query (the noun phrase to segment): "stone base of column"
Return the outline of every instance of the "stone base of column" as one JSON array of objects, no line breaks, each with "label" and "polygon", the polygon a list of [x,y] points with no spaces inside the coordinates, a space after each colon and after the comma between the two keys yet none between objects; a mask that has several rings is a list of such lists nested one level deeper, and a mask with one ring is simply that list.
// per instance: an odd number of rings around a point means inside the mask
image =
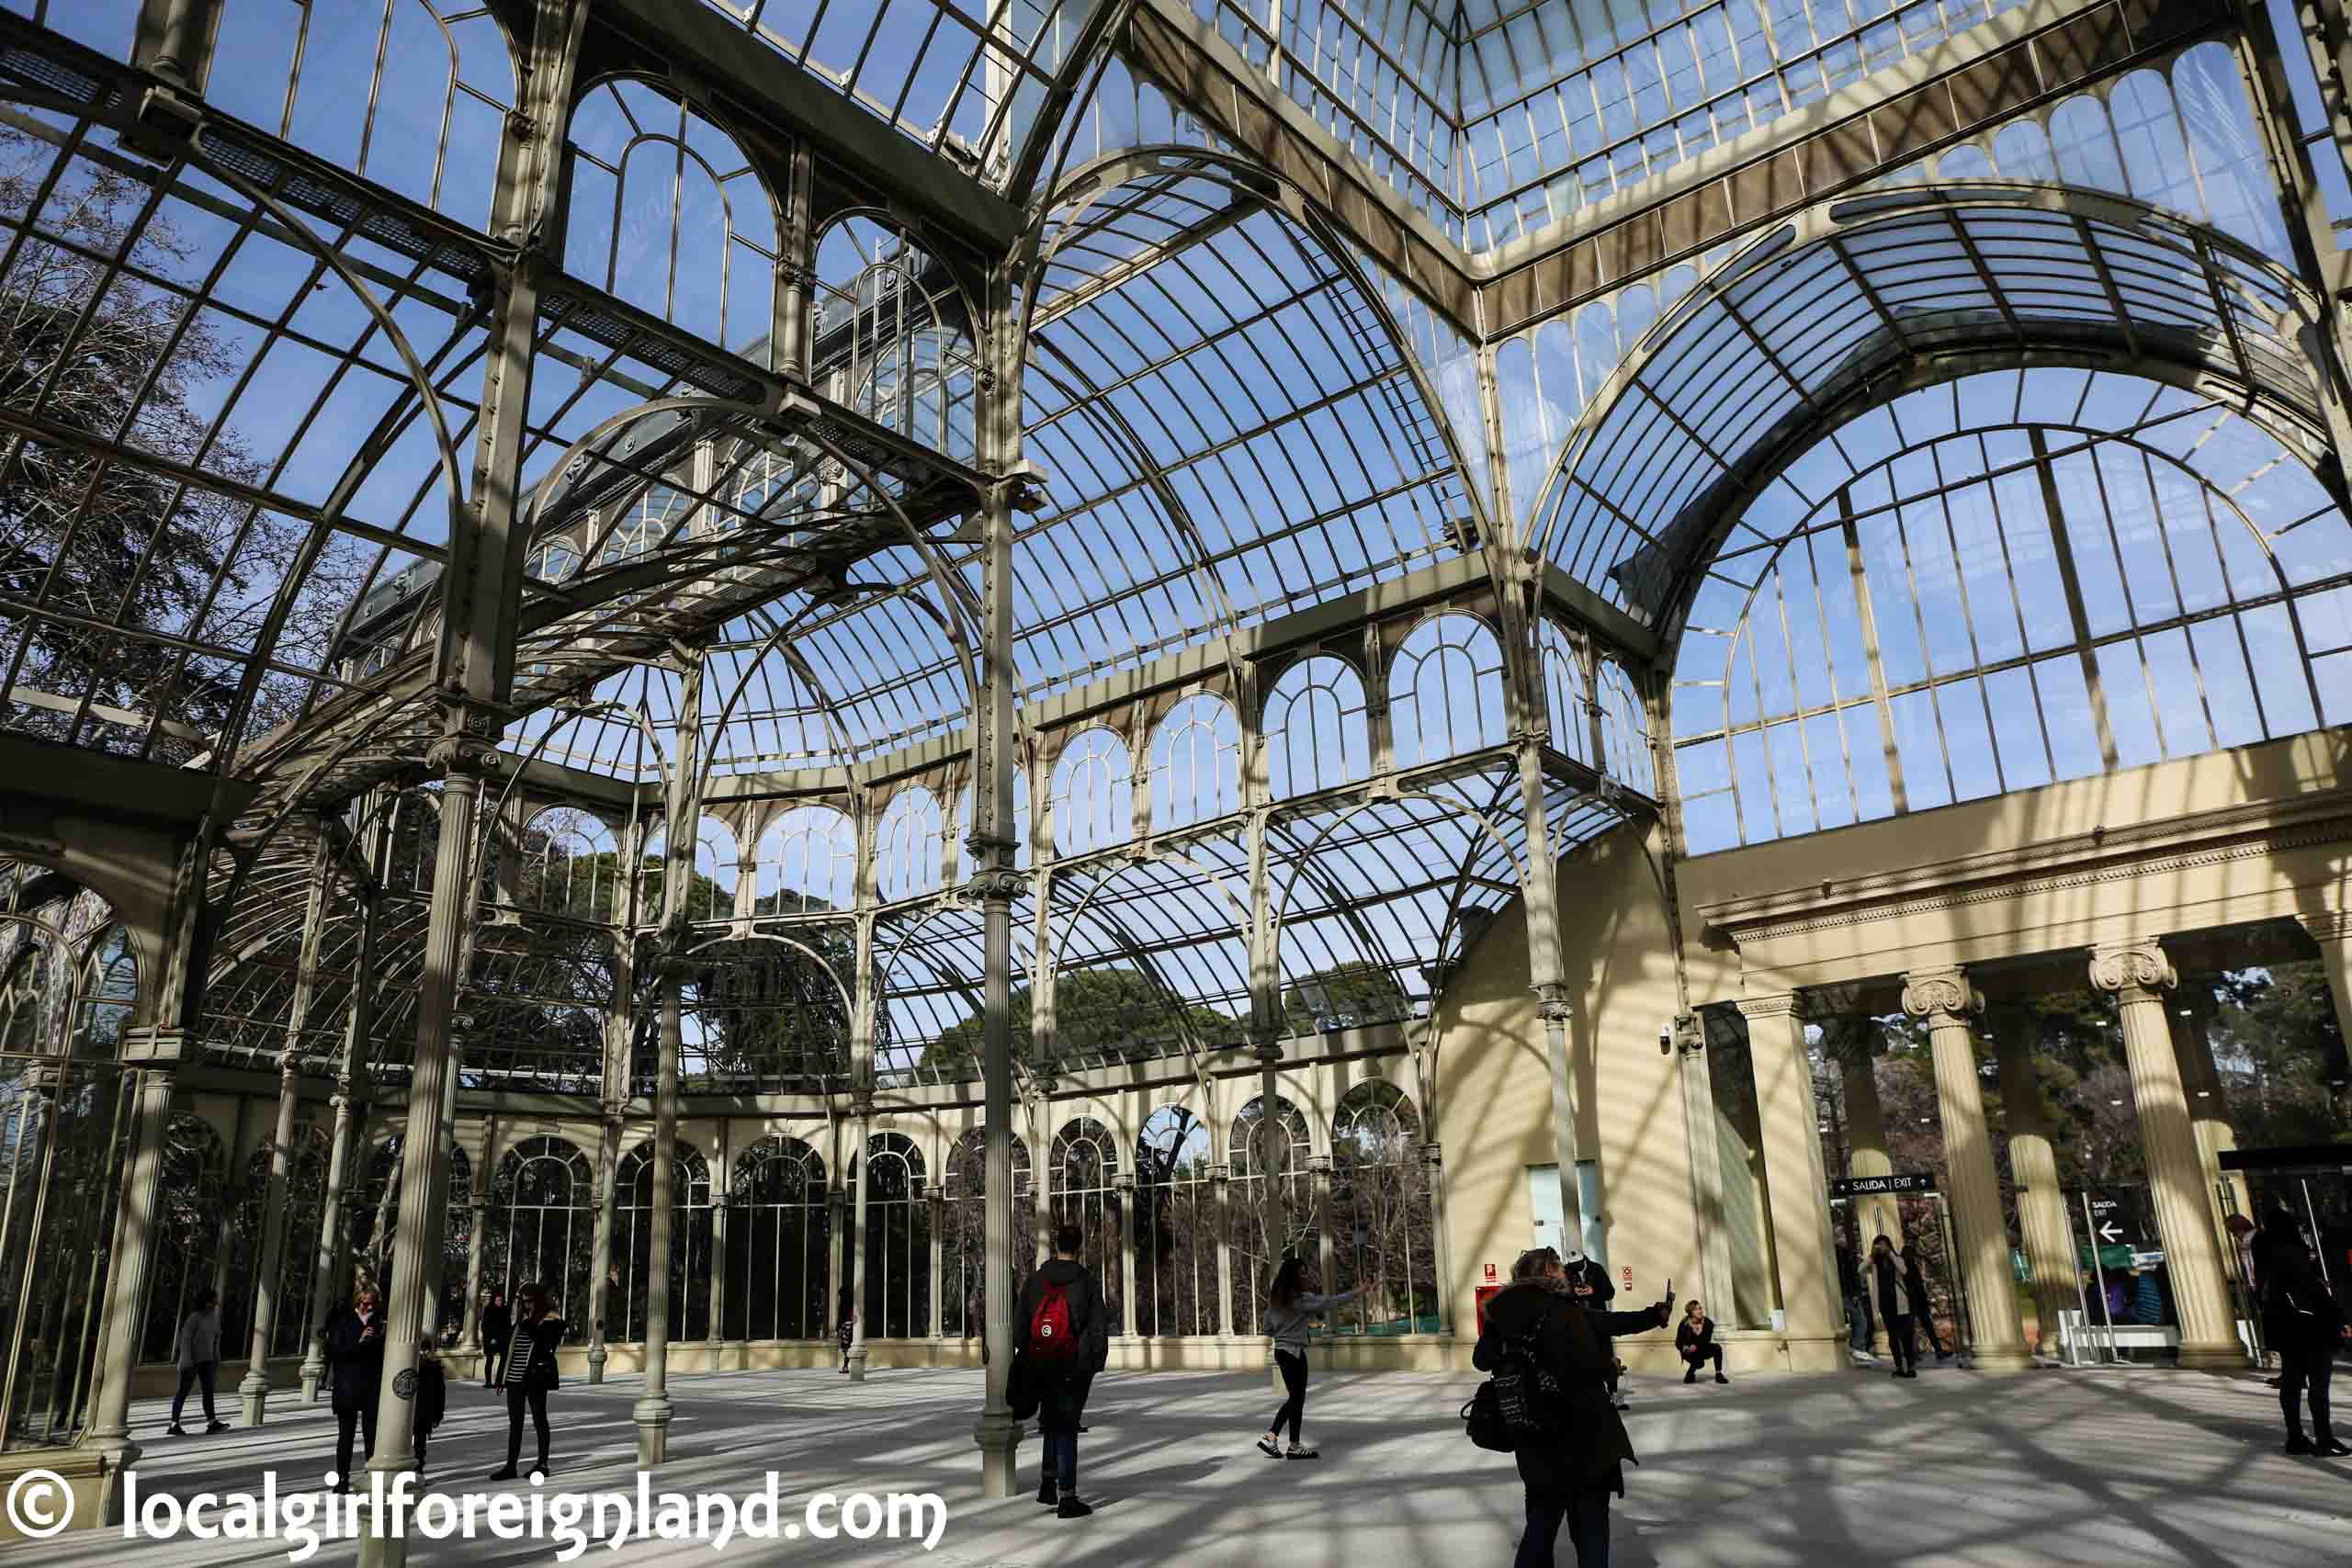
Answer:
[{"label": "stone base of column", "polygon": [[605,1348],[600,1344],[591,1348],[586,1357],[587,1373],[587,1382],[592,1385],[602,1384],[608,1358]]},{"label": "stone base of column", "polygon": [[2184,1370],[2220,1371],[2245,1371],[2250,1364],[2245,1347],[2235,1340],[2209,1343],[2194,1343],[2184,1340],[2179,1348],[2179,1367]]},{"label": "stone base of column", "polygon": [[862,1382],[865,1378],[870,1354],[865,1346],[859,1345],[852,1348],[848,1354],[848,1376],[853,1382]]},{"label": "stone base of column", "polygon": [[305,1404],[315,1403],[326,1375],[326,1369],[322,1362],[314,1362],[307,1359],[300,1370],[301,1401]]},{"label": "stone base of column", "polygon": [[666,1433],[676,1411],[673,1402],[665,1395],[641,1399],[632,1408],[631,1416],[638,1427],[639,1463],[639,1469],[652,1469],[663,1463],[666,1457]]},{"label": "stone base of column", "polygon": [[2033,1370],[2035,1365],[2032,1355],[2022,1346],[1994,1348],[1980,1348],[1968,1352],[1973,1369],[1979,1371],[2000,1373],[2018,1372]]},{"label": "stone base of column", "polygon": [[989,1501],[1014,1495],[1019,1491],[1015,1472],[1017,1449],[1024,1427],[1008,1414],[981,1416],[974,1429],[974,1441],[980,1451],[982,1465],[982,1496]]},{"label": "stone base of column", "polygon": [[266,1375],[258,1372],[249,1372],[237,1387],[243,1408],[243,1425],[250,1427],[263,1426],[266,1421],[267,1397],[272,1388]]},{"label": "stone base of column", "polygon": [[1852,1365],[1850,1337],[1843,1334],[1814,1337],[1784,1336],[1780,1344],[1788,1370],[1794,1372],[1828,1372],[1849,1370]]},{"label": "stone base of column", "polygon": [[133,1469],[143,1451],[140,1446],[126,1437],[92,1438],[87,1445],[96,1462],[97,1522],[102,1528],[118,1529],[123,1524],[126,1501],[125,1472]]}]

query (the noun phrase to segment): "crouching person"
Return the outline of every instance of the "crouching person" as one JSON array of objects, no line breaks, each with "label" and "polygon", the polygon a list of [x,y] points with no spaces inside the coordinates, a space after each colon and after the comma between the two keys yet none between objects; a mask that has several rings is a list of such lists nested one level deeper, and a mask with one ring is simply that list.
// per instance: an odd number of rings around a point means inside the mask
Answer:
[{"label": "crouching person", "polygon": [[1526,1524],[1515,1558],[1515,1568],[1552,1568],[1555,1540],[1563,1524],[1568,1525],[1578,1568],[1606,1568],[1609,1551],[1609,1498],[1623,1492],[1623,1465],[1635,1459],[1606,1386],[1612,1359],[1608,1338],[1662,1328],[1669,1322],[1672,1300],[1631,1313],[1589,1312],[1576,1304],[1559,1255],[1548,1247],[1523,1253],[1513,1266],[1513,1283],[1488,1303],[1473,1362],[1480,1371],[1492,1371],[1522,1344],[1562,1391],[1558,1438],[1549,1445],[1519,1448],[1514,1456],[1525,1490]]}]

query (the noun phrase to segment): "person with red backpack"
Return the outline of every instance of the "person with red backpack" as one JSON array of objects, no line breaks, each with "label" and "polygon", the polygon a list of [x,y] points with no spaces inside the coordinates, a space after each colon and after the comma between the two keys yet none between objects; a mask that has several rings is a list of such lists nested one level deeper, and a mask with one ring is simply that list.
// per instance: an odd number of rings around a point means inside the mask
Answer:
[{"label": "person with red backpack", "polygon": [[1026,1282],[1014,1313],[1015,1362],[1011,1375],[1024,1404],[1035,1401],[1044,1450],[1038,1503],[1057,1506],[1060,1518],[1081,1517],[1093,1510],[1077,1495],[1077,1436],[1089,1387],[1108,1359],[1108,1315],[1092,1274],[1076,1259],[1084,1241],[1079,1226],[1064,1224],[1055,1233],[1055,1256]]}]

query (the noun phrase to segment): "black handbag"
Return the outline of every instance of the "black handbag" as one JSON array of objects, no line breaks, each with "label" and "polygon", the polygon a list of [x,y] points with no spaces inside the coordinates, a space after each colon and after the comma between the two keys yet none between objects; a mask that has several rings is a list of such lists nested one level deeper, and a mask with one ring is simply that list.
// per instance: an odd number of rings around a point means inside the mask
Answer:
[{"label": "black handbag", "polygon": [[1462,1409],[1466,1434],[1474,1445],[1492,1451],[1515,1452],[1523,1448],[1544,1447],[1557,1441],[1563,1434],[1564,1393],[1556,1378],[1543,1366],[1537,1351],[1535,1329],[1532,1327],[1510,1342],[1494,1371]]}]

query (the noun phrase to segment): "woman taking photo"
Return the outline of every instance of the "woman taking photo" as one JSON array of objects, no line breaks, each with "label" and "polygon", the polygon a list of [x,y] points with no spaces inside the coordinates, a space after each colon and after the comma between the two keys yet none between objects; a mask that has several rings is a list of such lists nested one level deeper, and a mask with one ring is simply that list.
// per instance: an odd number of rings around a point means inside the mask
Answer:
[{"label": "woman taking photo", "polygon": [[1892,1376],[1898,1378],[1916,1378],[1916,1347],[1913,1337],[1915,1305],[1910,1278],[1890,1238],[1882,1233],[1871,1243],[1871,1270],[1882,1317],[1885,1324],[1890,1348],[1896,1364]]},{"label": "woman taking photo", "polygon": [[[1287,1394],[1268,1431],[1258,1440],[1257,1447],[1270,1458],[1309,1459],[1318,1458],[1318,1450],[1301,1442],[1301,1429],[1307,1381],[1307,1353],[1312,1316],[1354,1299],[1354,1290],[1327,1296],[1306,1292],[1304,1261],[1293,1257],[1283,1261],[1273,1277],[1262,1326],[1273,1342],[1274,1355]],[[1279,1433],[1287,1423],[1289,1440],[1287,1450],[1278,1446]]]},{"label": "woman taking photo", "polygon": [[1695,1383],[1701,1368],[1712,1359],[1715,1383],[1727,1383],[1729,1379],[1724,1373],[1723,1349],[1713,1339],[1714,1323],[1704,1315],[1702,1303],[1694,1297],[1687,1305],[1684,1317],[1677,1331],[1677,1350],[1688,1364],[1684,1383]]},{"label": "woman taking photo", "polygon": [[553,1315],[551,1296],[544,1285],[531,1284],[518,1292],[514,1308],[514,1326],[502,1376],[510,1416],[508,1451],[505,1465],[488,1478],[494,1481],[516,1478],[525,1412],[528,1409],[536,1430],[537,1459],[530,1472],[537,1477],[547,1471],[550,1432],[546,1405],[548,1392],[559,1386],[557,1351],[567,1325]]}]

